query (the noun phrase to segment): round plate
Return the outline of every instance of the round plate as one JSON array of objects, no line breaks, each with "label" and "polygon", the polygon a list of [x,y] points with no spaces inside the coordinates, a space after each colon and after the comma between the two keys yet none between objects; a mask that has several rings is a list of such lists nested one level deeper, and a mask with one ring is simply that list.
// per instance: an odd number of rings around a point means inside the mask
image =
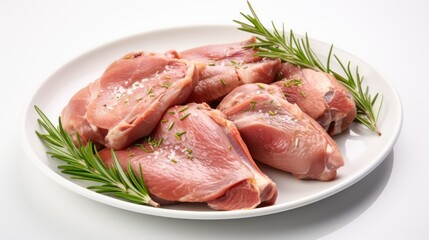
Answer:
[{"label": "round plate", "polygon": [[[277,185],[279,194],[276,205],[249,210],[223,211],[215,211],[210,209],[204,204],[181,203],[176,205],[159,208],[134,204],[96,193],[85,188],[85,182],[71,180],[57,169],[58,161],[47,156],[45,147],[36,135],[34,130],[42,130],[37,121],[38,117],[34,109],[35,104],[52,120],[56,120],[62,109],[76,92],[100,76],[106,67],[112,62],[129,52],[140,51],[163,52],[174,49],[179,51],[203,45],[241,41],[251,36],[242,32],[231,26],[190,26],[149,32],[121,39],[97,48],[78,57],[60,68],[51,76],[36,90],[27,107],[23,121],[23,143],[31,161],[37,165],[44,173],[63,186],[77,193],[99,202],[123,209],[146,214],[175,218],[196,219],[222,219],[243,218],[264,215],[288,210],[309,204],[334,194],[350,186],[365,176],[381,163],[392,149],[400,132],[402,121],[402,110],[400,100],[392,85],[371,67],[361,60],[348,53],[338,49],[334,49],[335,54],[344,61],[351,61],[353,65],[358,65],[361,75],[365,76],[364,84],[369,84],[371,92],[379,92],[383,97],[383,103],[378,124],[382,135],[378,136],[359,124],[352,124],[350,130],[334,138],[338,144],[345,158],[345,166],[339,169],[337,179],[329,182],[305,181],[295,179],[288,174],[265,166],[260,167]],[[326,58],[330,45],[311,39],[312,48],[322,59]]]}]

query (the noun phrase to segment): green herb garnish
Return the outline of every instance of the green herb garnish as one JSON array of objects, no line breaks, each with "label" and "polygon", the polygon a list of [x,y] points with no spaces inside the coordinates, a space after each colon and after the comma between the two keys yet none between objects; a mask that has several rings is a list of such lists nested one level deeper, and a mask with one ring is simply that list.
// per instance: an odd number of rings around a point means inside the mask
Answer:
[{"label": "green herb garnish", "polygon": [[187,133],[185,132],[187,131],[182,131],[184,132],[179,132],[175,134],[175,136],[178,140],[182,140],[182,137],[181,136]]},{"label": "green herb garnish", "polygon": [[[274,58],[278,58],[285,62],[300,66],[300,67],[309,68],[331,74],[350,91],[356,104],[357,110],[356,120],[381,136],[377,126],[377,122],[383,100],[379,98],[379,92],[372,96],[369,92],[369,87],[362,87],[363,77],[359,73],[357,65],[354,71],[351,70],[351,63],[344,64],[333,52],[333,45],[331,45],[328,55],[326,64],[322,63],[311,47],[307,33],[304,38],[296,37],[291,29],[288,37],[286,37],[283,24],[281,31],[272,23],[273,30],[269,30],[263,25],[249,2],[247,2],[252,15],[240,13],[249,23],[236,20],[234,22],[240,24],[239,30],[255,34],[258,42],[246,45],[245,47],[257,49],[256,55],[264,57]],[[343,70],[342,74],[330,68],[332,55]]]},{"label": "green herb garnish", "polygon": [[182,121],[187,118],[190,114],[191,113],[188,113],[184,115],[179,119]]},{"label": "green herb garnish", "polygon": [[[129,163],[126,171],[124,171],[119,162],[113,149],[111,152],[113,157],[114,163],[108,168],[101,159],[94,144],[90,141],[84,146],[81,145],[75,146],[69,134],[63,129],[60,118],[58,127],[55,127],[41,110],[35,105],[36,111],[40,117],[38,120],[39,124],[46,130],[47,134],[36,131],[36,134],[41,138],[48,149],[47,154],[66,163],[58,166],[62,173],[70,175],[72,179],[83,180],[99,184],[88,186],[87,188],[99,193],[115,197],[138,204],[145,204],[159,207],[159,204],[153,201],[150,197],[144,181],[141,165],[139,168],[139,173],[136,173]],[[78,135],[78,143],[82,143]]]}]

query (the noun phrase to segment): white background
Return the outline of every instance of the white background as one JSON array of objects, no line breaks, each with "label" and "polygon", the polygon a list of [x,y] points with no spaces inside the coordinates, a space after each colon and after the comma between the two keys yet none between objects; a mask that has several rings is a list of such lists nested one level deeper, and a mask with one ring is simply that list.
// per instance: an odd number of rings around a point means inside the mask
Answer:
[{"label": "white background", "polygon": [[429,163],[426,151],[429,133],[427,124],[429,87],[427,70],[429,51],[429,22],[427,1],[342,1],[338,0],[312,1],[251,1],[254,7],[264,22],[283,22],[297,33],[309,33],[312,38],[330,43],[359,57],[371,65],[395,86],[401,97],[404,110],[404,120],[401,134],[392,152],[373,172],[353,186],[329,198],[302,208],[268,216],[234,220],[210,221],[182,220],[155,217],[126,211],[98,203],[71,192],[57,184],[32,165],[23,151],[20,136],[23,111],[29,97],[38,85],[60,66],[77,56],[97,46],[134,34],[155,29],[201,24],[232,24],[232,19],[240,19],[239,11],[248,12],[246,2],[221,0],[211,1],[170,0],[142,1],[9,1],[2,0],[0,4],[0,53],[1,115],[0,119],[1,153],[0,162],[0,239],[166,239],[170,238],[179,239],[315,239],[429,239],[429,233],[429,182],[427,174]]}]

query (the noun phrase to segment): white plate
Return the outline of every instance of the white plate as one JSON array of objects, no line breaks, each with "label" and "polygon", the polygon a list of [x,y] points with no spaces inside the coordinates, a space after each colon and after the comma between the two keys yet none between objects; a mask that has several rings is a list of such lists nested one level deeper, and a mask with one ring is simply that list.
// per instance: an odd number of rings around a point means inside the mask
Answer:
[{"label": "white plate", "polygon": [[[250,36],[231,26],[195,26],[169,29],[145,33],[125,38],[100,47],[82,55],[62,67],[44,82],[35,92],[28,105],[23,123],[23,141],[31,161],[56,182],[73,191],[89,198],[115,207],[146,214],[175,218],[196,219],[222,219],[243,218],[264,215],[288,210],[309,204],[327,197],[340,191],[350,186],[365,176],[381,163],[392,149],[401,129],[402,119],[402,112],[400,100],[392,85],[367,64],[354,56],[338,49],[333,50],[340,58],[358,65],[361,73],[373,92],[380,92],[384,98],[384,102],[379,121],[379,126],[383,136],[377,136],[358,124],[353,124],[350,131],[335,138],[345,158],[345,166],[338,171],[338,178],[332,182],[303,181],[297,180],[285,173],[266,167],[262,167],[263,171],[277,183],[279,194],[276,205],[250,210],[228,211],[212,211],[204,204],[182,204],[160,208],[138,205],[99,194],[86,189],[84,183],[73,181],[57,170],[58,161],[47,156],[46,149],[36,135],[34,130],[40,130],[33,106],[38,105],[54,123],[63,108],[74,93],[98,77],[109,64],[129,52],[143,50],[147,51],[162,52],[172,49],[181,50],[202,45],[218,43],[225,43],[243,40]],[[323,58],[329,50],[329,45],[324,43],[312,40],[312,48]]]}]

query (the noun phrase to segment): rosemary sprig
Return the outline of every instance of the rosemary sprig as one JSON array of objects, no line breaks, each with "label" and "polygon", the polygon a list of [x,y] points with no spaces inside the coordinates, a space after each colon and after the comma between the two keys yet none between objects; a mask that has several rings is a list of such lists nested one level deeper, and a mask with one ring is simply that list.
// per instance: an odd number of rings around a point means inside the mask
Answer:
[{"label": "rosemary sprig", "polygon": [[[99,156],[95,146],[92,142],[88,142],[85,146],[75,146],[69,134],[63,129],[60,118],[58,127],[55,127],[41,110],[36,106],[34,107],[40,117],[38,120],[39,124],[46,130],[47,134],[41,133],[36,131],[36,134],[41,138],[48,149],[47,154],[66,163],[57,167],[62,170],[61,172],[71,176],[72,179],[85,180],[99,184],[89,186],[88,188],[99,193],[112,196],[138,204],[145,204],[159,207],[159,204],[153,201],[150,197],[146,186],[144,182],[141,166],[138,175],[132,168],[129,163],[126,172],[121,167],[114,151],[112,149],[112,154],[114,162],[108,169]],[[82,143],[78,135],[78,143]]]},{"label": "rosemary sprig", "polygon": [[[373,96],[370,95],[368,86],[362,87],[363,77],[359,73],[357,65],[354,72],[351,69],[351,63],[344,64],[333,52],[333,44],[330,48],[326,64],[323,63],[311,48],[309,39],[307,34],[302,38],[296,37],[291,29],[288,37],[286,37],[283,24],[281,32],[272,21],[272,30],[268,29],[263,25],[249,2],[247,2],[252,15],[240,13],[249,23],[245,23],[241,21],[233,20],[240,25],[239,30],[251,33],[256,35],[257,42],[252,44],[247,45],[247,47],[256,48],[258,56],[273,58],[278,58],[286,62],[306,68],[309,68],[331,74],[351,92],[357,107],[357,115],[356,120],[361,123],[369,129],[381,135],[377,125],[377,121],[383,100],[378,93]],[[330,68],[332,55],[341,67],[343,74],[338,73]],[[378,109],[374,110],[377,104]]]}]

